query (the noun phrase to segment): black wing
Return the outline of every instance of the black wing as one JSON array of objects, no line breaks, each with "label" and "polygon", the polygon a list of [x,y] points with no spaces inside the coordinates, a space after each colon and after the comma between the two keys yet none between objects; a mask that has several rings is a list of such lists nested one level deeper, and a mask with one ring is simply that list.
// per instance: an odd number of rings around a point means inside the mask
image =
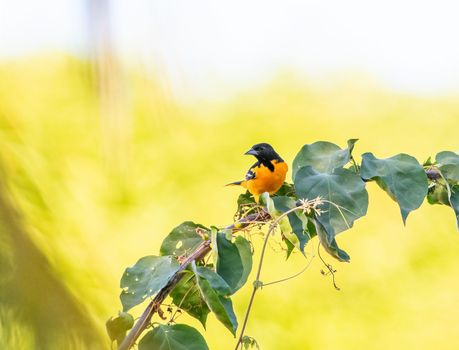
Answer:
[{"label": "black wing", "polygon": [[260,162],[258,161],[254,164],[253,164],[247,172],[245,178],[246,181],[254,179],[256,177],[255,168],[258,168],[260,166]]}]

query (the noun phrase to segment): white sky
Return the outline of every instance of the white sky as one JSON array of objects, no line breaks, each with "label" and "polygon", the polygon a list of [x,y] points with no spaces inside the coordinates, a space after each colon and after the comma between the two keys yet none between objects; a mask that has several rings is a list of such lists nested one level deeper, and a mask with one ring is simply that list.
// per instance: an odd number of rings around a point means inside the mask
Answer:
[{"label": "white sky", "polygon": [[[271,76],[278,70],[290,68],[318,78],[343,71],[359,71],[367,73],[387,86],[404,91],[426,93],[440,93],[450,90],[459,91],[459,0],[422,1],[398,0],[373,1],[369,0],[284,0],[280,1],[258,0],[112,0],[114,29],[116,44],[120,52],[134,61],[160,66],[171,81],[185,85],[192,91],[205,91],[216,85],[246,86]],[[63,49],[84,54],[86,34],[85,0],[2,0],[3,4],[0,11],[0,56],[9,57],[55,49]]]}]

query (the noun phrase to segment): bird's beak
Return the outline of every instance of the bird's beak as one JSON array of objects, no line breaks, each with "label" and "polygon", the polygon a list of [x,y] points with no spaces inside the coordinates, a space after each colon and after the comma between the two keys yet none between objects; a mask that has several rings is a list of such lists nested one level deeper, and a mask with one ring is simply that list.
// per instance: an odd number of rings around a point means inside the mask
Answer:
[{"label": "bird's beak", "polygon": [[258,154],[258,152],[252,148],[246,152],[245,155],[250,155],[257,156]]}]

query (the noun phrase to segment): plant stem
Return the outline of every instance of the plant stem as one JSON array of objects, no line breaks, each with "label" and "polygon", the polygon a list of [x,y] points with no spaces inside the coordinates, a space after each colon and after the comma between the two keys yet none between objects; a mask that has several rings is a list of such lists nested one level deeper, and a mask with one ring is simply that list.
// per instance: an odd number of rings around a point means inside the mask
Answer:
[{"label": "plant stem", "polygon": [[290,280],[297,277],[303,273],[308,269],[312,262],[314,258],[314,256],[313,255],[307,264],[302,270],[291,276],[285,278],[270,282],[266,283],[262,283],[264,287],[270,285],[272,285]]},{"label": "plant stem", "polygon": [[353,156],[352,157],[352,154],[350,158],[352,162],[356,173],[359,174],[359,168]]},{"label": "plant stem", "polygon": [[249,302],[245,317],[243,323],[241,330],[240,337],[239,335],[238,341],[236,345],[235,350],[238,350],[240,344],[241,346],[242,344],[242,339],[244,335],[245,329],[248,321],[248,317],[253,303],[256,291],[258,288],[254,286]]},{"label": "plant stem", "polygon": [[252,307],[253,302],[256,292],[263,285],[259,280],[267,244],[269,238],[279,222],[282,219],[289,214],[295,211],[299,210],[303,210],[303,206],[299,206],[291,209],[285,212],[276,218],[272,223],[265,237],[262,248],[259,262],[257,270],[256,278],[253,284],[253,288],[251,296],[246,312],[241,330],[240,335],[236,344],[235,350],[239,349],[239,345],[243,346],[242,345],[242,341],[250,312]]}]

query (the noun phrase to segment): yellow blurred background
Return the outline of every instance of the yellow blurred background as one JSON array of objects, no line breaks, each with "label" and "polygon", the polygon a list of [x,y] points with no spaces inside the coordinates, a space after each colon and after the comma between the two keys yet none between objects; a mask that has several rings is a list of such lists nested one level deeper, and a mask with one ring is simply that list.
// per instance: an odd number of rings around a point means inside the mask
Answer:
[{"label": "yellow blurred background", "polygon": [[[381,158],[404,152],[422,161],[442,150],[459,150],[459,98],[454,89],[420,93],[388,87],[366,73],[341,73],[325,80],[311,77],[293,68],[274,69],[263,75],[263,80],[251,85],[243,83],[232,93],[213,91],[216,95],[176,95],[165,70],[151,70],[136,61],[123,61],[108,47],[98,46],[89,58],[62,50],[49,50],[2,58],[0,68],[0,349],[109,349],[103,323],[120,309],[119,280],[125,268],[144,255],[158,254],[160,243],[172,228],[188,219],[207,226],[231,223],[240,189],[223,187],[224,183],[240,179],[253,160],[241,155],[254,143],[270,142],[289,164],[303,144],[325,139],[343,146],[348,138],[360,138],[353,153],[357,156],[368,151]],[[339,245],[351,255],[350,265],[326,259],[337,269],[336,279],[341,291],[335,291],[330,279],[321,275],[322,266],[317,256],[304,274],[285,283],[265,287],[257,296],[246,333],[258,340],[262,349],[457,349],[456,338],[459,333],[459,236],[451,208],[426,204],[411,214],[404,228],[397,205],[372,182],[368,185],[370,200],[368,215],[358,221],[353,229],[338,236]],[[297,253],[289,261],[274,246],[269,252],[261,279],[266,282],[294,274],[308,263]],[[211,349],[232,349],[236,341],[212,315],[206,331],[193,319],[182,315],[180,321],[192,323],[206,338]],[[248,302],[250,282],[232,300],[240,322]],[[136,307],[133,312],[138,317],[143,307]],[[256,259],[260,241],[255,238]],[[313,239],[309,249],[318,243]]]}]

